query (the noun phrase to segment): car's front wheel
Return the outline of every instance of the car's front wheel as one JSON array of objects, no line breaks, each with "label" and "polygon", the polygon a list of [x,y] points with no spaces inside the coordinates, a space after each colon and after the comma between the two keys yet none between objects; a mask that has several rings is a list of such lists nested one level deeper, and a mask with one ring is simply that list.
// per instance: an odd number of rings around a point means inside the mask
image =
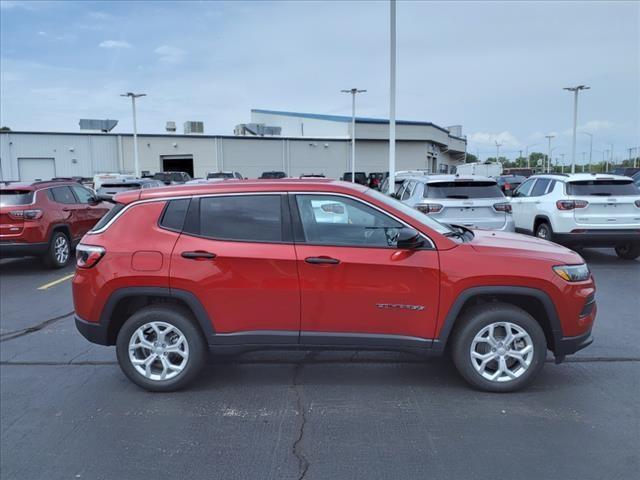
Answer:
[{"label": "car's front wheel", "polygon": [[124,324],[118,334],[116,345],[117,360],[122,370],[129,379],[139,386],[150,391],[173,391],[184,387],[194,380],[206,362],[207,346],[202,334],[185,309],[171,305],[159,305],[145,307],[132,315]]},{"label": "car's front wheel", "polygon": [[546,342],[544,332],[536,320],[523,310],[511,304],[492,303],[473,307],[458,319],[452,346],[452,356],[457,369],[470,384],[482,390],[494,392],[509,392],[518,390],[530,384],[543,366],[546,356]]},{"label": "car's front wheel", "polygon": [[544,240],[553,241],[553,231],[551,226],[546,222],[541,222],[537,227],[535,231],[535,236]]},{"label": "car's front wheel", "polygon": [[640,256],[640,244],[626,244],[615,247],[615,251],[618,257],[622,259],[629,260],[634,260]]}]

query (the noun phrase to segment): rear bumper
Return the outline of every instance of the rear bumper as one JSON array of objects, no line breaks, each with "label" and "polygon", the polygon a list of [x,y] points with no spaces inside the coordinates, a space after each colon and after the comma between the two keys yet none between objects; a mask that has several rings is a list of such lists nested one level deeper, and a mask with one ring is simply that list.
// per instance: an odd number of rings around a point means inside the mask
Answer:
[{"label": "rear bumper", "polygon": [[612,247],[623,244],[631,243],[636,244],[640,244],[640,232],[637,230],[618,230],[609,229],[605,230],[588,230],[578,233],[553,233],[553,241],[565,245],[578,245],[594,247]]},{"label": "rear bumper", "polygon": [[562,357],[566,355],[570,355],[589,346],[593,341],[592,331],[590,330],[581,335],[573,337],[562,337],[557,343],[554,351],[555,357]]},{"label": "rear bumper", "polygon": [[90,342],[102,345],[109,345],[107,328],[99,323],[85,321],[77,315],[74,316],[77,330]]},{"label": "rear bumper", "polygon": [[45,242],[41,243],[26,243],[4,242],[0,242],[0,258],[14,258],[28,256],[39,256],[45,254],[49,247],[49,244]]}]

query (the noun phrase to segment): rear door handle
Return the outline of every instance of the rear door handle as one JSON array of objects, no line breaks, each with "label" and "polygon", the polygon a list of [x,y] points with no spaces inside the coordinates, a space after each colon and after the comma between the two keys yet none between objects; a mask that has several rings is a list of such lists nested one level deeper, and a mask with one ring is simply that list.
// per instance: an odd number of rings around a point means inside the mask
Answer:
[{"label": "rear door handle", "polygon": [[210,252],[202,251],[188,251],[180,253],[182,257],[188,259],[212,259],[216,258],[216,254]]},{"label": "rear door handle", "polygon": [[311,264],[339,264],[340,260],[334,258],[322,256],[320,257],[309,257],[305,258],[305,262]]}]

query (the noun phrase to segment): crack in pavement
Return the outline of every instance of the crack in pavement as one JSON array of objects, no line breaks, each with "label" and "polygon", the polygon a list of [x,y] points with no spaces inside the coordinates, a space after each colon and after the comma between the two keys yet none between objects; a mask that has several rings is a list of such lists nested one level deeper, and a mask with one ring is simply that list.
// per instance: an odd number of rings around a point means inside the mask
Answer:
[{"label": "crack in pavement", "polygon": [[11,340],[34,333],[42,329],[51,324],[68,317],[74,313],[74,310],[65,314],[48,319],[33,326],[18,330],[7,332],[0,335],[0,342],[3,342]]},{"label": "crack in pavement", "polygon": [[305,363],[312,363],[313,359],[317,354],[317,352],[308,352],[306,356],[299,362],[295,362],[295,366],[292,383],[296,396],[296,408],[301,417],[301,421],[298,436],[294,442],[292,448],[292,452],[298,462],[299,472],[298,480],[303,480],[307,473],[310,466],[310,463],[306,457],[302,452],[302,442],[307,421],[306,414],[306,410],[299,387],[300,385],[298,381],[299,373]]}]

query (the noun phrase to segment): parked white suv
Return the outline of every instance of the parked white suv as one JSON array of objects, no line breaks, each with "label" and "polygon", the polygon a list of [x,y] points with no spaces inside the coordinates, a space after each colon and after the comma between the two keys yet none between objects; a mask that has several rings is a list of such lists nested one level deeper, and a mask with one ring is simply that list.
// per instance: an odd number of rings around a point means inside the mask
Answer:
[{"label": "parked white suv", "polygon": [[414,176],[405,179],[401,187],[395,195],[400,201],[418,210],[443,223],[465,226],[471,228],[481,228],[512,232],[515,231],[511,211],[511,205],[498,185],[496,179],[475,175],[445,175]]},{"label": "parked white suv", "polygon": [[532,177],[524,182],[514,191],[511,203],[516,231],[535,235],[538,237],[576,248],[583,247],[613,247],[620,258],[627,259],[634,259],[640,256],[640,191],[631,178],[607,174],[544,174]]}]

